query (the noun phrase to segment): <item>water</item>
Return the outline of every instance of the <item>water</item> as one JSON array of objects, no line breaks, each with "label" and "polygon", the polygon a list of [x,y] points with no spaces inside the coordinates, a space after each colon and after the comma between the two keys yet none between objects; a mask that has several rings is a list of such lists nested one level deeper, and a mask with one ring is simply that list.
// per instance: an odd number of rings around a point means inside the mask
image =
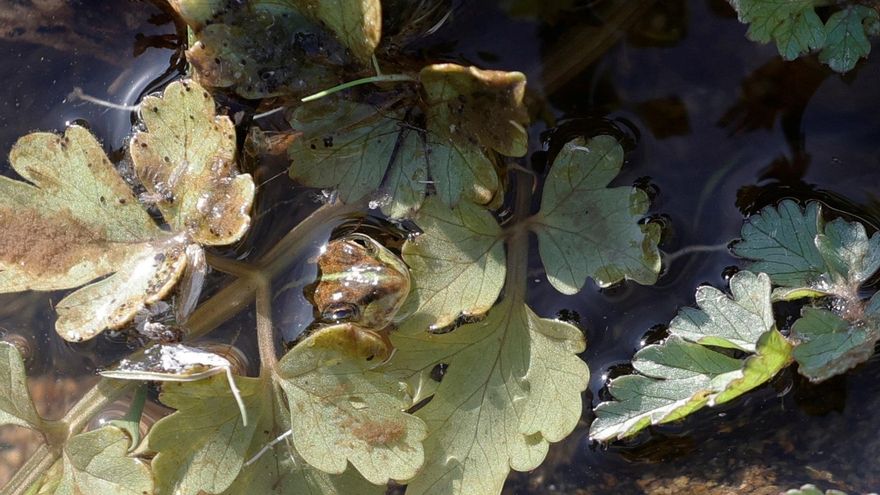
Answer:
[{"label": "water", "polygon": [[[448,24],[416,46],[420,57],[523,72],[528,76],[530,107],[538,117],[530,128],[531,151],[521,163],[543,174],[554,152],[572,135],[612,132],[628,142],[627,164],[613,185],[642,184],[655,193],[651,214],[665,223],[663,250],[669,253],[691,245],[722,245],[737,237],[744,216],[784,197],[823,200],[836,211],[880,226],[876,187],[880,180],[880,59],[877,42],[873,57],[846,76],[833,75],[812,57],[783,63],[773,47],[750,43],[726,2],[712,0],[637,2],[581,1],[507,2],[460,1]],[[808,482],[858,493],[878,488],[878,419],[869,412],[878,406],[880,367],[875,359],[844,376],[814,386],[787,370],[770,384],[727,406],[701,412],[683,422],[653,429],[633,440],[603,448],[590,443],[585,436],[608,372],[619,373],[655,325],[668,323],[680,306],[692,304],[697,285],[725,286],[724,268],[741,263],[722,248],[676,258],[654,287],[628,283],[600,291],[590,281],[579,295],[562,296],[547,283],[536,255],[531,261],[529,303],[541,316],[576,316],[589,344],[583,356],[592,372],[582,423],[571,437],[552,447],[547,462],[534,472],[511,475],[505,493],[773,493]],[[156,3],[124,2],[72,2],[76,9],[38,15],[28,28],[68,26],[62,48],[5,37],[0,42],[0,63],[7,75],[0,93],[0,150],[8,150],[17,137],[33,130],[62,130],[66,123],[83,118],[108,150],[120,150],[129,134],[132,115],[65,99],[75,85],[95,96],[130,105],[178,72],[174,25]],[[0,311],[0,326],[10,331],[32,331],[41,351],[32,372],[52,369],[55,377],[85,376],[125,352],[121,343],[104,340],[74,347],[61,343],[52,330],[53,317],[41,297],[0,296],[0,307],[22,304],[22,309]],[[253,232],[225,254],[255,258],[316,206],[313,192],[292,185],[282,173],[284,162],[254,164],[260,190]],[[296,287],[278,296],[298,310],[277,317],[288,339],[307,323],[311,310]],[[222,334],[252,353],[252,312],[247,311],[225,326]],[[133,55],[140,38],[164,44]],[[328,237],[331,225],[312,240],[316,246]],[[228,280],[216,274],[208,293]],[[308,273],[292,273],[290,278],[308,278]]]}]

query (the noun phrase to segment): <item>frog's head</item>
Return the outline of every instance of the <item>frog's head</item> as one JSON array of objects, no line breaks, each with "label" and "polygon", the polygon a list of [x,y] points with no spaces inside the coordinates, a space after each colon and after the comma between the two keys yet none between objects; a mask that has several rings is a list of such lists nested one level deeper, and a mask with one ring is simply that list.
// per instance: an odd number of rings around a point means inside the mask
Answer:
[{"label": "frog's head", "polygon": [[367,235],[356,233],[331,241],[325,245],[317,259],[319,272],[317,281],[313,286],[312,299],[320,319],[328,323],[348,322],[367,328],[380,329],[391,323],[410,291],[411,282],[408,267],[399,257]]}]

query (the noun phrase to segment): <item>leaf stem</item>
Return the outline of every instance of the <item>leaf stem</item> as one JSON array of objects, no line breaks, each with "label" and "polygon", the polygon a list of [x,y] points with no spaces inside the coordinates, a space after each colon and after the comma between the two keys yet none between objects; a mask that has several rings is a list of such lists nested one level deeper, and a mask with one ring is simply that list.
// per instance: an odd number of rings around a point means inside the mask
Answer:
[{"label": "leaf stem", "polygon": [[379,75],[363,78],[347,82],[305,97],[300,100],[305,103],[316,100],[340,91],[353,87],[366,84],[386,82],[414,82],[417,80],[410,75],[402,74],[395,74],[383,75]]},{"label": "leaf stem", "polygon": [[43,475],[56,461],[61,455],[60,448],[50,448],[47,444],[42,444],[31,456],[25,464],[21,466],[15,474],[4,487],[2,491],[2,495],[22,495],[43,476]]},{"label": "leaf stem", "polygon": [[507,273],[505,281],[505,300],[512,301],[524,301],[526,296],[527,284],[528,259],[530,215],[532,191],[532,180],[516,169],[511,169],[516,186],[514,198],[513,215],[510,228],[506,229],[507,245]]}]

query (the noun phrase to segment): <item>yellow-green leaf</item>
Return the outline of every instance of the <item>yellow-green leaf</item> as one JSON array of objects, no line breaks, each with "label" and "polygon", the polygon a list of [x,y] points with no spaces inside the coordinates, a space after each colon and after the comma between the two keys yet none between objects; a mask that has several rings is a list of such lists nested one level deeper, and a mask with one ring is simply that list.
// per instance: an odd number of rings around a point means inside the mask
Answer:
[{"label": "yellow-green leaf", "polygon": [[17,348],[10,344],[0,342],[0,425],[13,425],[36,429],[40,427],[42,421],[35,409],[27,387],[24,363]]},{"label": "yellow-green leaf", "polygon": [[295,0],[305,10],[322,22],[335,33],[337,37],[360,61],[365,63],[369,61],[381,38],[382,19],[381,10],[381,4],[379,0]]}]

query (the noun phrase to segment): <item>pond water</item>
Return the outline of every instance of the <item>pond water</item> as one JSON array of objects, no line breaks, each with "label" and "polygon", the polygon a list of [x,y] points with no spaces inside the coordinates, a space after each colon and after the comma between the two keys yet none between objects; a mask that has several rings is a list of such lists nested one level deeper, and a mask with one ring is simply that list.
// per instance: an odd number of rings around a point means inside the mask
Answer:
[{"label": "pond water", "polygon": [[[785,197],[821,200],[835,212],[864,220],[872,231],[880,224],[880,56],[876,42],[874,56],[843,77],[833,73],[810,57],[784,63],[773,46],[750,43],[731,8],[722,0],[619,1],[531,0],[473,1],[458,1],[448,23],[413,49],[421,57],[526,73],[533,119],[530,154],[520,164],[542,174],[556,150],[572,136],[612,132],[625,140],[629,154],[617,185],[640,184],[653,194],[651,214],[664,225],[663,251],[669,253],[691,246],[722,246],[674,258],[654,287],[627,283],[600,291],[591,281],[579,295],[562,296],[547,283],[536,255],[531,263],[528,302],[539,315],[577,321],[589,345],[583,356],[592,373],[581,424],[569,438],[552,446],[547,461],[536,472],[511,474],[504,493],[626,494],[631,493],[775,493],[807,482],[857,493],[880,489],[880,417],[872,413],[880,404],[880,365],[876,358],[845,375],[814,386],[789,369],[771,383],[726,406],[703,411],[679,423],[651,429],[632,440],[603,447],[590,442],[586,433],[608,376],[620,373],[646,338],[656,338],[681,306],[694,304],[694,290],[702,283],[724,288],[731,266],[743,264],[722,247],[737,237],[744,217]],[[182,73],[179,30],[160,2],[12,2],[0,16],[0,63],[5,83],[0,90],[0,149],[5,154],[19,136],[34,130],[62,130],[68,122],[84,122],[116,157],[130,134],[133,114],[92,105],[69,97],[75,86],[99,98],[130,105]],[[74,346],[61,342],[52,329],[54,316],[43,296],[0,296],[0,328],[6,334],[25,334],[35,349],[30,372],[69,387],[68,376],[85,386],[94,370],[113,362],[127,350],[123,342],[105,338]],[[262,163],[253,171],[261,188],[254,229],[246,242],[230,249],[235,256],[253,256],[316,208],[315,192],[295,185],[281,173],[284,163]],[[298,290],[283,292],[281,322],[287,339],[310,321],[311,309]],[[220,340],[232,338],[245,353],[254,355],[251,311],[224,326]],[[70,402],[55,391],[35,398],[45,410],[60,409]],[[314,234],[314,245],[322,243],[343,217]],[[225,279],[217,274],[210,282],[209,293],[224,284]],[[248,103],[229,100],[233,112]],[[308,279],[309,273],[291,273],[291,279]]]}]

